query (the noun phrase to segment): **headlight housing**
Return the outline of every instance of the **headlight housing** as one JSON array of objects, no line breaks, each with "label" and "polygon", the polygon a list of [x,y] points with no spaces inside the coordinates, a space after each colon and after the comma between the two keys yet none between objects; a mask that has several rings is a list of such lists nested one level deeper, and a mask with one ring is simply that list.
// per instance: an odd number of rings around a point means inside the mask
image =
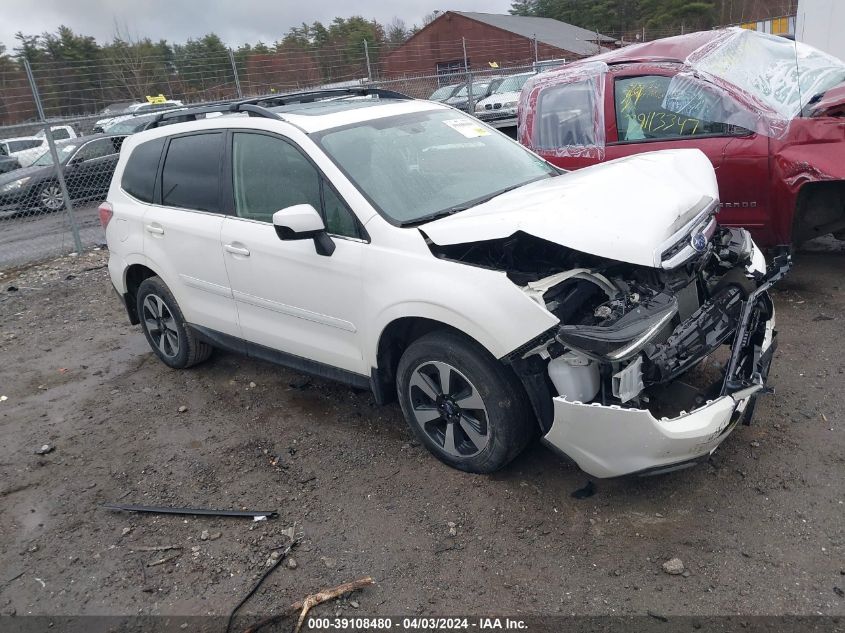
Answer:
[{"label": "headlight housing", "polygon": [[5,193],[18,190],[22,188],[32,177],[23,177],[0,186],[0,192]]},{"label": "headlight housing", "polygon": [[648,307],[644,306],[630,312],[611,325],[603,326],[563,325],[558,329],[557,340],[565,346],[582,352],[590,356],[601,360],[615,362],[626,360],[636,355],[670,323],[679,310],[676,298],[672,297]]}]

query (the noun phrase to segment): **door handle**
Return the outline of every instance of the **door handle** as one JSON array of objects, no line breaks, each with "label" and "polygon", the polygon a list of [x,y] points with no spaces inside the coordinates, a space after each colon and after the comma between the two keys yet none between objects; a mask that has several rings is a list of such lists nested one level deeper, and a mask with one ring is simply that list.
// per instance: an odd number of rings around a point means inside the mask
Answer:
[{"label": "door handle", "polygon": [[226,251],[233,254],[242,256],[247,257],[250,255],[250,251],[247,248],[236,246],[232,244],[225,244],[224,247]]},{"label": "door handle", "polygon": [[164,230],[160,225],[154,224],[149,224],[145,226],[146,231],[152,234],[159,235],[164,235]]}]

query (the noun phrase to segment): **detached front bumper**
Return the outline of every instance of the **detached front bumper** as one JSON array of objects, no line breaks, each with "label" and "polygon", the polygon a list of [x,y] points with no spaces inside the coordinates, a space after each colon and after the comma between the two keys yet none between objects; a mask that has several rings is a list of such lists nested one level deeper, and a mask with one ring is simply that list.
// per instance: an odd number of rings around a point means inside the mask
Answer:
[{"label": "detached front bumper", "polygon": [[742,309],[720,395],[691,412],[682,411],[678,417],[657,419],[649,410],[570,401],[563,397],[553,397],[554,416],[552,426],[543,438],[545,443],[575,461],[582,470],[598,479],[633,474],[655,474],[681,469],[712,453],[730,433],[743,415],[749,420],[754,408],[754,400],[765,388],[765,382],[777,342],[774,308],[767,290],[789,270],[788,257],[777,263],[757,290],[749,296]]}]

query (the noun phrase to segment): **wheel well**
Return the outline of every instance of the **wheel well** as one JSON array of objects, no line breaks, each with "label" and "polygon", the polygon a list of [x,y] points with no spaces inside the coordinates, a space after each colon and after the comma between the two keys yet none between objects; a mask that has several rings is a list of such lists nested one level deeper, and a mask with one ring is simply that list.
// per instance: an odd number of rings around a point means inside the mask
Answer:
[{"label": "wheel well", "polygon": [[146,279],[157,275],[152,269],[140,264],[134,264],[129,266],[126,272],[126,293],[124,297],[131,324],[139,324],[136,303],[137,291],[141,283]]},{"label": "wheel well", "polygon": [[449,330],[466,337],[464,333],[453,327],[438,321],[420,317],[404,317],[393,321],[384,329],[379,339],[377,351],[377,368],[373,368],[373,386],[376,399],[379,404],[391,402],[396,399],[396,373],[400,358],[409,345],[426,334],[438,330]]},{"label": "wheel well", "polygon": [[796,205],[796,210],[794,219],[792,241],[796,246],[808,240],[830,233],[837,233],[845,230],[845,181],[809,182],[800,189]]}]

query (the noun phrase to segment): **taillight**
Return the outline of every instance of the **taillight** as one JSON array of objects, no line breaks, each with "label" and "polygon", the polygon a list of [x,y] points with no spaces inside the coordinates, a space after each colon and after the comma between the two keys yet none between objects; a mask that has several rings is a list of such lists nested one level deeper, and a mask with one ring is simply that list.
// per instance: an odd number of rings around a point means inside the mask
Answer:
[{"label": "taillight", "polygon": [[111,203],[107,202],[103,202],[98,208],[98,210],[100,221],[105,230],[113,216],[113,207]]}]

